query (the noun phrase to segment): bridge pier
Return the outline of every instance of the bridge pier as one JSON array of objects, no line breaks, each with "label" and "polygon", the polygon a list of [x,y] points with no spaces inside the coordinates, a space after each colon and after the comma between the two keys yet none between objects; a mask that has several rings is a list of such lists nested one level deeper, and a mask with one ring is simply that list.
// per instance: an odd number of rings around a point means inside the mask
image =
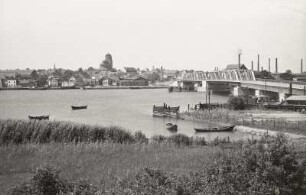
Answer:
[{"label": "bridge pier", "polygon": [[284,93],[278,93],[278,101],[281,102],[284,100],[286,100],[284,99],[288,96]]},{"label": "bridge pier", "polygon": [[208,90],[209,86],[207,82],[205,81],[200,81],[200,83],[196,83],[195,85],[195,89],[196,88],[198,92],[206,92]]},{"label": "bridge pier", "polygon": [[244,96],[246,94],[244,89],[243,88],[239,86],[235,86],[233,89],[233,93],[232,91],[233,95],[234,96]]}]

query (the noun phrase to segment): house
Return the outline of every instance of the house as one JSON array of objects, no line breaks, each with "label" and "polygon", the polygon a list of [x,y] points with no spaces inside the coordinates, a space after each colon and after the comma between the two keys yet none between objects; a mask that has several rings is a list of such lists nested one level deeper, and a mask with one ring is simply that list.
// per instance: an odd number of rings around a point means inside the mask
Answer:
[{"label": "house", "polygon": [[10,88],[17,87],[17,79],[14,77],[6,77],[6,82],[5,80],[6,86]]},{"label": "house", "polygon": [[47,82],[48,80],[48,86],[51,87],[59,87],[60,82],[60,78],[57,76],[55,76],[51,75],[50,77],[49,75]]},{"label": "house", "polygon": [[133,77],[126,77],[120,78],[120,86],[148,86],[149,84],[149,80],[146,78],[142,76],[135,76]]},{"label": "house", "polygon": [[227,65],[227,66],[225,70],[232,70],[241,69],[246,70],[247,69],[245,65],[244,64],[240,64],[240,66],[239,68],[239,64],[231,64]]},{"label": "house", "polygon": [[67,80],[62,81],[61,86],[61,87],[65,88],[66,87],[74,87],[76,84],[76,80],[74,76],[72,76]]},{"label": "house", "polygon": [[133,67],[124,67],[126,75],[130,76],[134,76],[138,74],[137,69]]},{"label": "house", "polygon": [[293,75],[293,80],[295,81],[299,81],[306,82],[306,72],[302,72],[304,73],[294,74]]},{"label": "house", "polygon": [[296,95],[291,95],[291,96],[285,99],[285,101],[287,104],[300,105],[306,105],[306,95],[302,96]]},{"label": "house", "polygon": [[103,86],[118,86],[119,84],[119,78],[115,76],[106,76],[102,78],[99,83]]}]

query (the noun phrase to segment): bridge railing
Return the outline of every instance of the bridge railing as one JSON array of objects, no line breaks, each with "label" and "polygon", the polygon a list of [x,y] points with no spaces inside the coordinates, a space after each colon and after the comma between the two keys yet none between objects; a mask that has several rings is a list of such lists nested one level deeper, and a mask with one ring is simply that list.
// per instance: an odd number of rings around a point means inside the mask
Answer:
[{"label": "bridge railing", "polygon": [[291,83],[293,89],[297,89],[304,90],[306,87],[306,82],[295,81],[281,80],[262,79],[257,79],[256,82],[256,84],[258,84],[270,86],[280,87],[289,88],[290,86]]},{"label": "bridge railing", "polygon": [[234,70],[226,70],[210,72],[205,72],[201,71],[185,73],[183,74],[181,79],[179,80],[192,81],[203,81],[208,80],[213,81],[225,80],[232,81],[252,81],[256,80],[254,74],[254,72],[250,70],[244,70],[236,69]]}]

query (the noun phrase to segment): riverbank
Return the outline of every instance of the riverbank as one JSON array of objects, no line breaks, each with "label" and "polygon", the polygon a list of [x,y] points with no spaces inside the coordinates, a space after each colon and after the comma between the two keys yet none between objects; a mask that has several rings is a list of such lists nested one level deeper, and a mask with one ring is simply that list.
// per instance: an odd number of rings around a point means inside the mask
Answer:
[{"label": "riverbank", "polygon": [[98,90],[117,89],[165,89],[169,87],[167,86],[88,86],[80,87],[82,86],[77,86],[75,87],[45,87],[37,88],[23,87],[5,88],[0,88],[0,90],[9,90],[7,91],[14,90],[67,90],[75,89],[94,90]]},{"label": "riverbank", "polygon": [[[230,124],[237,126],[245,126],[245,129],[253,129],[244,131],[247,132],[257,132],[261,135],[261,132],[267,132],[268,129],[270,133],[274,132],[278,132],[285,133],[292,137],[301,137],[306,136],[306,119],[305,114],[301,114],[296,112],[289,111],[267,110],[252,109],[248,110],[242,110],[238,111],[219,108],[210,111],[206,110],[202,111],[196,111],[184,112],[180,115],[186,120],[206,121],[206,122],[215,124],[219,125]],[[296,134],[298,136],[292,136]],[[242,129],[241,127],[237,130]]]}]

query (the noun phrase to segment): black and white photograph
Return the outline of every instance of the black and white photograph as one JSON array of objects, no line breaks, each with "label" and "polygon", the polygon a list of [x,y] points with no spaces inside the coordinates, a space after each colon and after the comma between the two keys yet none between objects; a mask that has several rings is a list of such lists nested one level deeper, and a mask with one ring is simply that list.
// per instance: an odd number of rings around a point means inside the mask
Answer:
[{"label": "black and white photograph", "polygon": [[306,0],[80,0],[0,0],[0,195],[205,195],[306,195]]}]

